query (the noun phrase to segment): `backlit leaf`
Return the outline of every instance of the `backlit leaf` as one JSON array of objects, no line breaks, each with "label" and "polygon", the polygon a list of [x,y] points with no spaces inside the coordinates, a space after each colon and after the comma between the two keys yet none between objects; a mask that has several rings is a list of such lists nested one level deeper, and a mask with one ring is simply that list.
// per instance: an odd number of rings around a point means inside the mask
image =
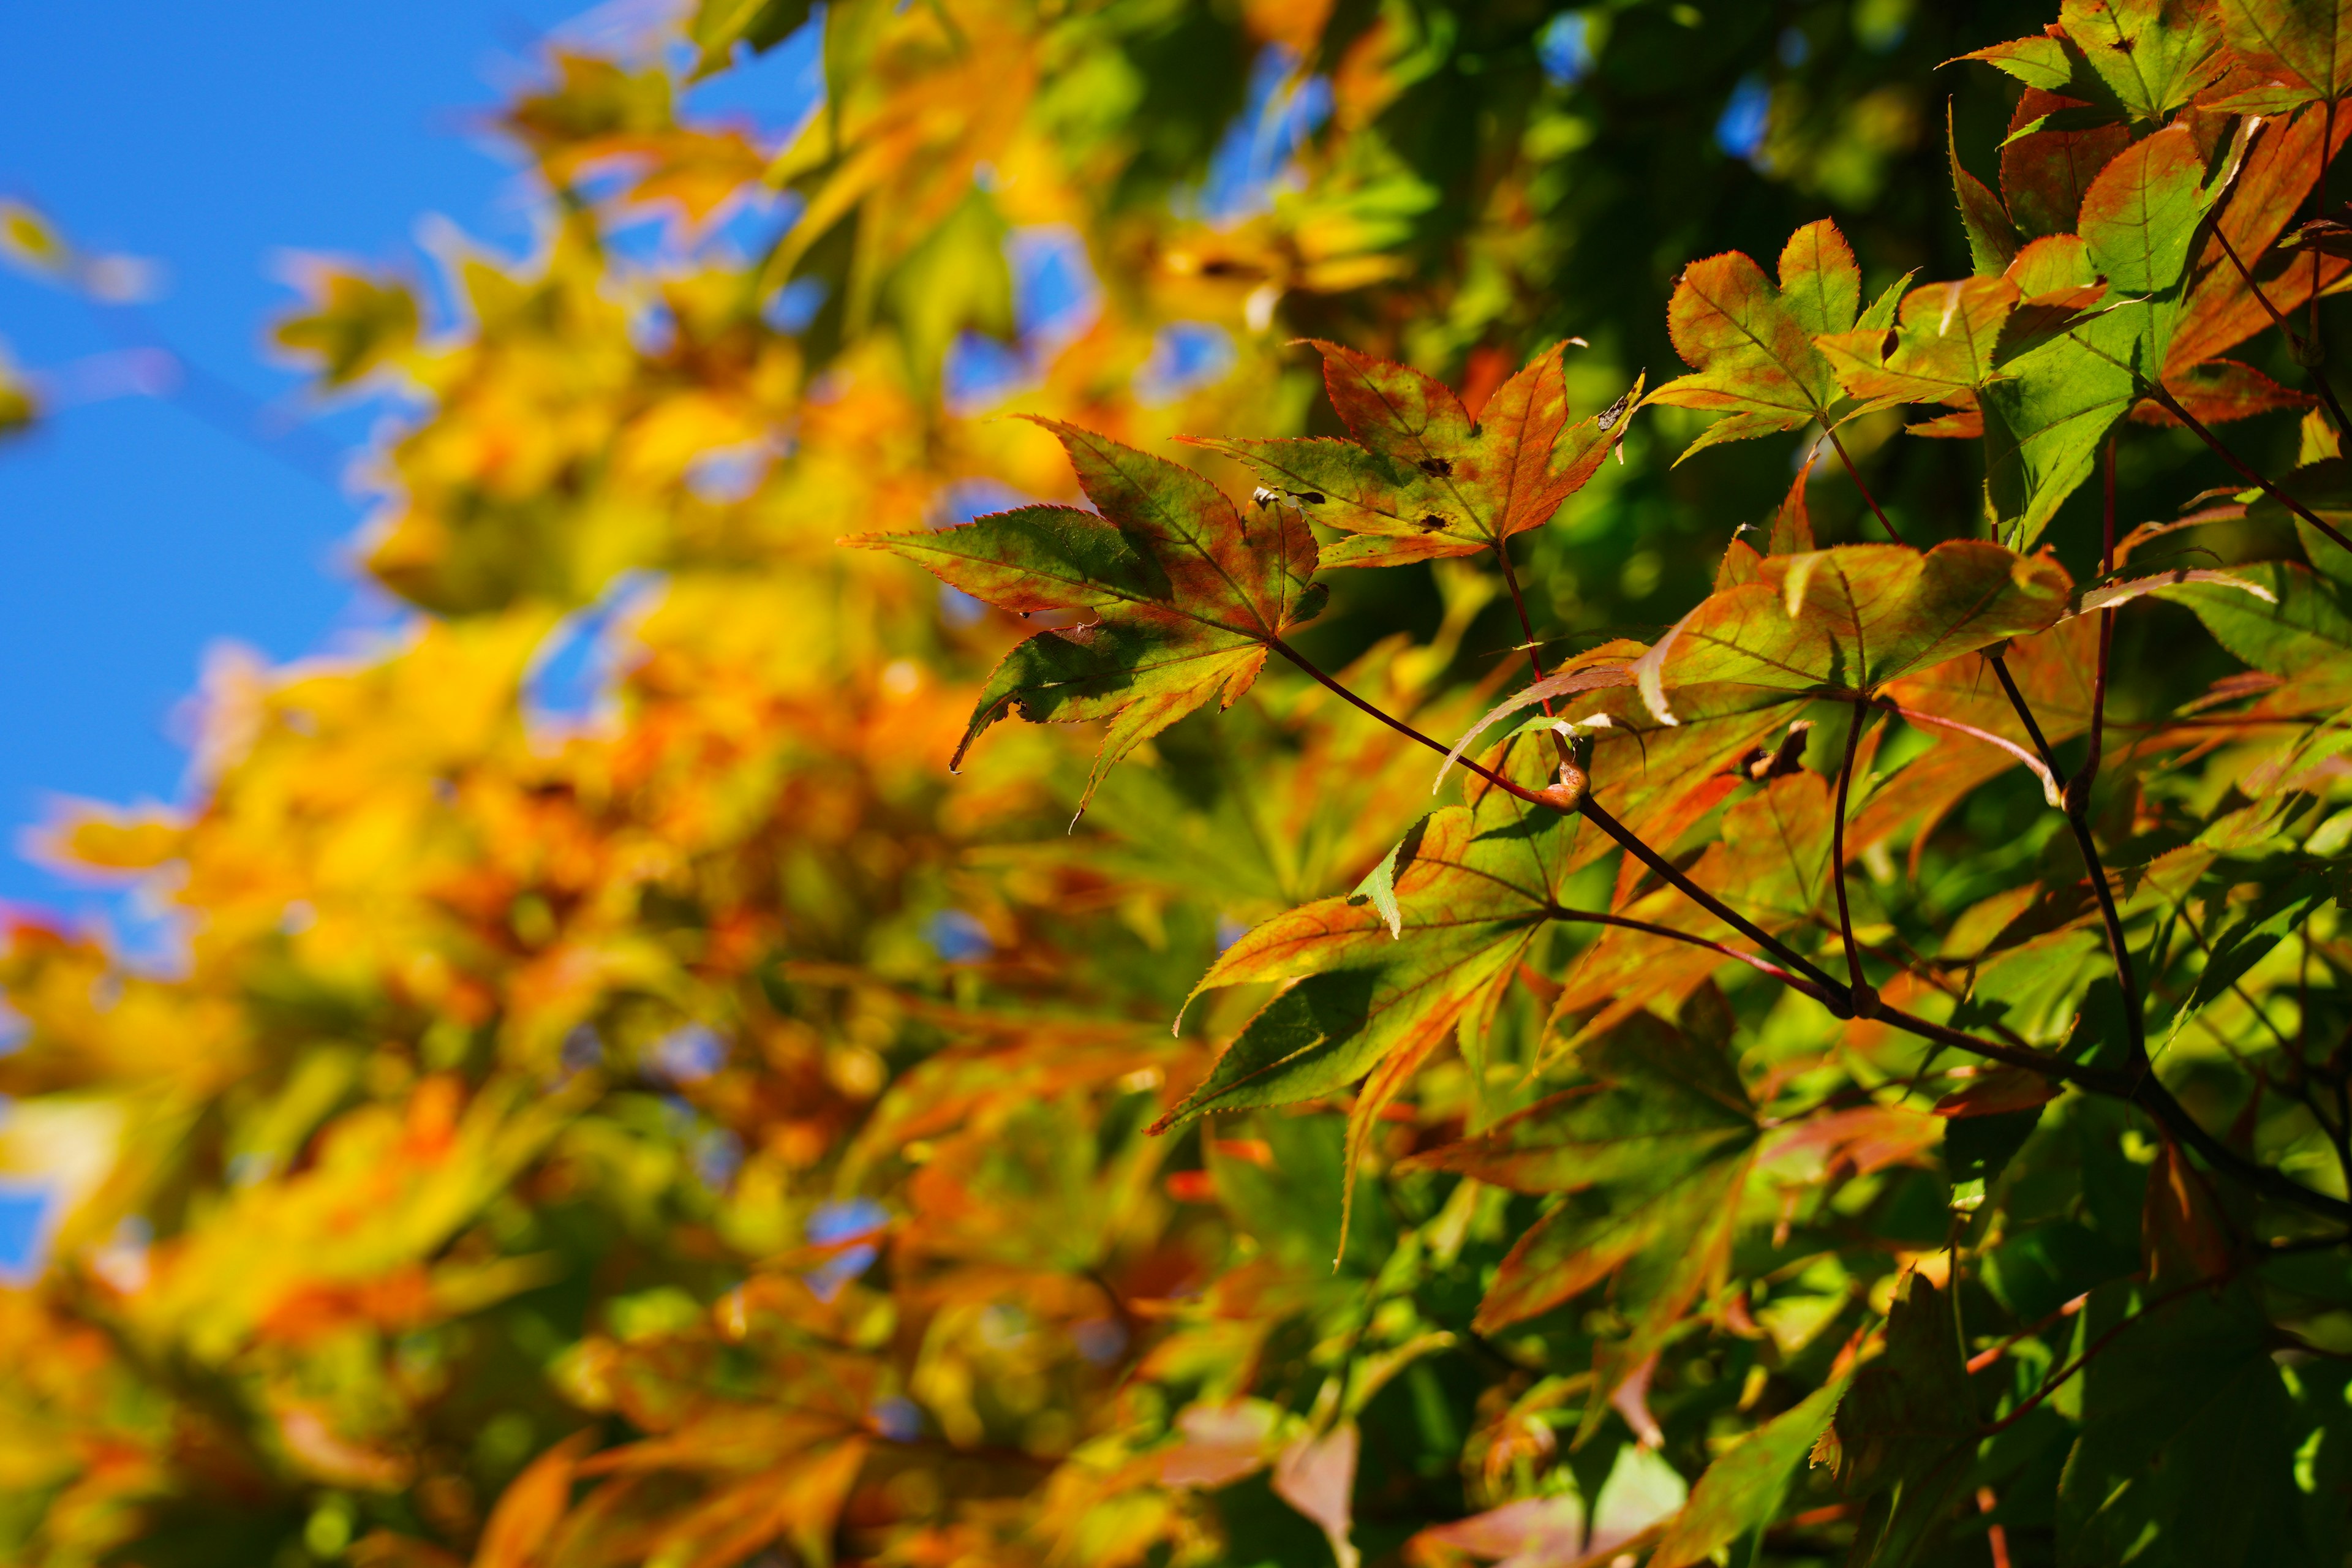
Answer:
[{"label": "backlit leaf", "polygon": [[1817,333],[1850,331],[1859,301],[1859,279],[1850,249],[1829,219],[1798,230],[1781,254],[1778,289],[1745,253],[1727,253],[1690,264],[1678,280],[1669,306],[1669,327],[1676,350],[1693,371],[1650,394],[1651,402],[1730,414],[1695,442],[1684,457],[1711,444],[1828,420],[1840,395],[1831,366],[1811,342]]},{"label": "backlit leaf", "polygon": [[1228,706],[1254,682],[1272,643],[1320,608],[1315,545],[1303,522],[1281,507],[1245,513],[1198,474],[1071,426],[1040,420],[1061,439],[1097,513],[1049,506],[1026,507],[929,534],[858,535],[849,542],[898,552],[925,565],[951,585],[1018,614],[1055,610],[1095,610],[1094,622],[1040,633],[1009,652],[984,689],[955,759],[1009,710],[1034,722],[1112,719],[1088,786],[1137,746],[1213,698]]},{"label": "backlit leaf", "polygon": [[1200,443],[1240,458],[1303,514],[1351,534],[1321,553],[1323,566],[1386,565],[1490,551],[1512,536],[1545,523],[1592,476],[1623,432],[1626,407],[1641,399],[1639,381],[1615,409],[1571,422],[1562,375],[1563,344],[1545,351],[1493,393],[1474,420],[1451,389],[1415,370],[1377,360],[1334,343],[1319,342],[1331,402],[1355,435],[1354,443],[1327,439],[1210,440]]}]

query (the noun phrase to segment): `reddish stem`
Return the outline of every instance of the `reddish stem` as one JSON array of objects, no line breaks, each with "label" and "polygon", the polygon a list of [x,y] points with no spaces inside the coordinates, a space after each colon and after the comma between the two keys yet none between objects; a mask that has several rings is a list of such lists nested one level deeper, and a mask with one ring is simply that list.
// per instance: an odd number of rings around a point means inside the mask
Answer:
[{"label": "reddish stem", "polygon": [[2043,1403],[2126,1330],[2188,1295],[2221,1283],[2223,1276],[2199,1279],[2151,1300],[2138,1312],[2116,1323],[2094,1342],[2077,1357],[2046,1380],[2041,1387],[2007,1416],[1985,1428],[1979,1436],[1980,1439],[2005,1430]]},{"label": "reddish stem", "polygon": [[1868,710],[1858,698],[1849,717],[1847,742],[1837,784],[1833,820],[1832,869],[1841,935],[1848,964],[1850,991],[1856,1016],[1867,1016],[1875,1012],[1875,997],[1866,984],[1851,920],[1846,882],[1846,862],[1843,842],[1851,780],[1858,750],[1859,736]]},{"label": "reddish stem", "polygon": [[2284,507],[2347,550],[2352,550],[2352,541],[2302,503],[2252,468],[2220,442],[2210,430],[2189,412],[2168,390],[2158,383],[2148,385],[2145,394],[2182,423],[2235,470]]},{"label": "reddish stem", "polygon": [[1890,539],[1898,544],[1906,542],[1894,527],[1861,477],[1857,468],[1833,428],[1829,428],[1824,421],[1825,432],[1851,479]]}]

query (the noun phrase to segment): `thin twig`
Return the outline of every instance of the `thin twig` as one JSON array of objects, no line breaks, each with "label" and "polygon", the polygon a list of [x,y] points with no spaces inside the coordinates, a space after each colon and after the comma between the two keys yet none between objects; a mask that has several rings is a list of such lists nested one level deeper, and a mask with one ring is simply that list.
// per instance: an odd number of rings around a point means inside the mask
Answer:
[{"label": "thin twig", "polygon": [[1980,1439],[2005,1430],[2036,1408],[2113,1342],[2125,1331],[2186,1296],[2221,1282],[2218,1277],[2199,1279],[2151,1300],[2137,1312],[2112,1326],[2074,1360],[2046,1380],[2039,1389],[2006,1416],[1990,1426],[1978,1435]]},{"label": "thin twig", "polygon": [[2078,1313],[2089,1301],[2088,1292],[2073,1299],[2030,1326],[2010,1334],[1992,1346],[1969,1358],[1965,1364],[1965,1370],[1972,1375],[1993,1364],[2017,1344],[2046,1331],[2063,1319]]},{"label": "thin twig", "polygon": [[1832,1000],[1811,982],[1742,950],[1670,927],[1615,914],[1573,910],[1553,904],[1545,910],[1549,919],[1572,923],[1590,923],[1644,932],[1715,952],[1727,959],[1736,960],[1785,984],[1827,1006]]},{"label": "thin twig", "polygon": [[2043,734],[2006,665],[2003,651],[1990,651],[1986,655],[2014,709],[2053,778],[2058,777],[2060,771],[2053,749]]},{"label": "thin twig", "polygon": [[[1845,987],[1809,961],[1738,913],[1656,854],[1594,800],[1589,789],[1577,805],[1565,805],[1465,757],[1461,763],[1474,773],[1526,803],[1556,810],[1580,811],[1614,841],[1643,861],[1657,875],[1719,919],[1767,950],[1788,967],[1807,976],[1835,998],[1843,999]],[[1345,700],[1409,739],[1445,756],[1451,749],[1353,693],[1278,637],[1267,645]]]},{"label": "thin twig", "polygon": [[[2066,793],[2068,807],[2064,814],[2089,873],[2089,879],[2100,907],[2104,925],[2124,996],[2127,1037],[2135,1062],[2145,1071],[2147,1059],[2145,1039],[2145,1026],[2126,938],[2107,876],[2084,815],[2074,807],[2076,795],[2071,783]],[[2061,772],[2054,752],[2000,654],[1988,657],[2007,696],[2053,776]]]}]

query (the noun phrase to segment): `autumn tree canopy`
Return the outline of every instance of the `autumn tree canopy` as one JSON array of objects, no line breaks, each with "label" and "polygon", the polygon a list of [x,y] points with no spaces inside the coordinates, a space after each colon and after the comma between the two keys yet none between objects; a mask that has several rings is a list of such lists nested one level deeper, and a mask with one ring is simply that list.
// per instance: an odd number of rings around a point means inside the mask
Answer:
[{"label": "autumn tree canopy", "polygon": [[[0,1161],[57,1184],[44,1269],[0,1296],[0,1556],[45,1568],[1130,1565],[2327,1564],[2352,1552],[2352,490],[2336,358],[2352,233],[2328,160],[2352,132],[2352,0],[2090,0],[1984,5],[1395,0],[699,0],[626,54],[552,51],[495,121],[544,198],[530,254],[449,247],[435,277],[323,260],[271,333],[325,397],[383,399],[379,510],[354,553],[413,613],[370,656],[219,676],[204,694],[197,788],[169,813],[79,806],[47,827],[47,853],[177,910],[186,952],[163,966],[30,917],[5,933]],[[826,95],[798,125],[699,116],[694,86],[819,36]],[[6,212],[8,256],[78,289],[106,271],[34,211]],[[589,637],[611,672],[593,712],[548,712],[537,672]],[[0,372],[0,425],[48,419],[36,367]]]}]

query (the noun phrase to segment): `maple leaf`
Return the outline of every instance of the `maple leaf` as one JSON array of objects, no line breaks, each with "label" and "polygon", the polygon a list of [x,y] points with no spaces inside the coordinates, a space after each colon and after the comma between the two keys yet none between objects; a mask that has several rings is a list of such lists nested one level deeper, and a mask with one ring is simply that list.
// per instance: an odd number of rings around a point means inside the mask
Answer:
[{"label": "maple leaf", "polygon": [[2206,162],[2189,128],[2177,124],[2131,144],[2101,169],[2083,195],[2078,226],[2094,268],[2115,289],[2137,294],[2167,290],[2179,281],[2187,264],[2190,239],[2218,191],[2206,185]]},{"label": "maple leaf", "polygon": [[2337,102],[2352,93],[2352,16],[2336,0],[2216,0],[2220,29],[2238,68],[2202,101],[2201,107],[2242,114],[2276,114],[2307,104]]},{"label": "maple leaf", "polygon": [[2070,109],[2089,107],[2060,93],[2030,87],[2021,96],[2000,153],[2000,187],[2005,207],[2021,233],[2032,238],[2074,232],[2084,193],[2096,175],[2132,140],[2126,126],[2113,123],[2073,129],[2053,129],[2052,117]]},{"label": "maple leaf", "polygon": [[1633,666],[1642,699],[1657,721],[1674,725],[1679,693],[1698,688],[1745,695],[1751,710],[1826,696],[1863,697],[1910,671],[2052,625],[2064,613],[2073,582],[2053,558],[2023,555],[1981,541],[1948,541],[1925,552],[1892,545],[1852,545],[1761,561],[1756,580],[1711,595],[1682,618]]},{"label": "maple leaf", "polygon": [[1685,1506],[1673,1520],[1651,1561],[1651,1568],[1692,1568],[1770,1520],[1824,1431],[1851,1384],[1851,1368],[1769,1421],[1711,1463],[1693,1489]]},{"label": "maple leaf", "polygon": [[[1208,1076],[1153,1125],[1162,1132],[1213,1111],[1290,1103],[1333,1093],[1367,1078],[1349,1121],[1349,1163],[1378,1111],[1429,1055],[1458,1030],[1474,1060],[1504,989],[1558,908],[1557,896],[1580,818],[1520,799],[1475,775],[1465,783],[1466,805],[1444,807],[1416,825],[1359,893],[1313,902],[1258,925],[1227,948],[1192,992],[1255,982],[1297,981],[1251,1017]],[[1548,721],[1490,751],[1487,764],[1525,785],[1549,784],[1558,765]]]},{"label": "maple leaf", "polygon": [[[2204,241],[2166,353],[2167,376],[2223,353],[2273,324],[2273,311],[2288,315],[2308,301],[2315,288],[2326,290],[2338,285],[2352,262],[2323,255],[2309,261],[2273,248],[2316,184],[2322,134],[2332,129],[2331,156],[2352,137],[2352,115],[2326,116],[2318,106],[2305,106],[2289,118],[2262,122]],[[2230,258],[2231,252],[2255,274],[2252,284]]]},{"label": "maple leaf", "polygon": [[2352,699],[2352,604],[2347,604],[2347,585],[2294,562],[2268,562],[2234,567],[2235,574],[2264,591],[2260,596],[2212,583],[2190,583],[2157,588],[2158,595],[2188,605],[2225,648],[2250,666],[2287,680],[2297,703],[2320,711]]},{"label": "maple leaf", "polygon": [[1914,1272],[1888,1312],[1884,1355],[1855,1377],[1833,1421],[1837,1480],[1849,1495],[1868,1500],[1863,1529],[1898,1562],[1910,1560],[1924,1535],[1942,1522],[1950,1502],[1971,1474],[1979,1427],[1973,1395],[1959,1351],[1951,1306],[1930,1280]]},{"label": "maple leaf", "polygon": [[1093,610],[1097,621],[1042,631],[1009,651],[985,685],[950,765],[958,765],[975,738],[1011,710],[1034,722],[1112,720],[1088,779],[1087,798],[1111,766],[1153,735],[1214,698],[1227,707],[1253,684],[1270,647],[1320,609],[1326,592],[1313,582],[1317,548],[1304,522],[1281,507],[1260,507],[1246,515],[1209,481],[1189,469],[1065,423],[1039,418],[1062,442],[1096,513],[1064,506],[1031,505],[929,533],[857,535],[844,542],[895,552],[922,564],[952,586],[1018,615],[1054,610]]},{"label": "maple leaf", "polygon": [[2221,184],[2207,183],[2205,162],[2187,127],[2175,125],[2132,144],[2103,168],[2083,198],[2080,221],[2084,259],[2116,292],[2135,295],[2077,322],[2057,322],[2052,336],[2003,360],[2003,376],[1981,389],[1989,494],[2004,536],[2021,548],[2035,541],[2067,497],[2087,479],[2105,437],[2164,371],[2169,340],[2180,317],[2182,287],[2192,239]]},{"label": "maple leaf", "polygon": [[1323,356],[1328,395],[1356,438],[1196,439],[1244,462],[1271,488],[1316,520],[1352,535],[1322,552],[1324,567],[1394,565],[1494,550],[1513,535],[1541,525],[1590,479],[1623,433],[1628,409],[1641,399],[1640,381],[1612,407],[1570,423],[1563,376],[1564,343],[1543,352],[1494,392],[1474,419],[1454,391],[1424,374],[1329,342],[1312,341]]},{"label": "maple leaf", "polygon": [[1995,374],[1997,347],[2003,329],[2021,297],[2019,286],[2008,277],[1977,277],[1916,289],[1904,297],[1896,328],[1823,334],[1816,340],[1845,391],[1856,399],[1910,403],[1937,401],[1972,408],[1977,389]]},{"label": "maple leaf", "polygon": [[1477,1138],[1414,1155],[1402,1168],[1450,1172],[1522,1193],[1588,1194],[1603,1201],[1572,1201],[1555,1208],[1525,1232],[1501,1264],[1473,1322],[1487,1333],[1539,1314],[1608,1279],[1614,1279],[1613,1303],[1633,1323],[1626,1341],[1609,1347],[1610,1374],[1588,1415],[1588,1426],[1606,1410],[1605,1397],[1649,1354],[1726,1265],[1739,1205],[1762,1128],[1740,1078],[1721,1052],[1644,1012],[1580,1052],[1580,1064],[1598,1083],[1565,1091],[1507,1118]]},{"label": "maple leaf", "polygon": [[2021,243],[2014,223],[1999,196],[1961,163],[1951,107],[1948,103],[1947,148],[1948,168],[1974,270],[1979,276],[1998,275],[2009,265]]},{"label": "maple leaf", "polygon": [[2059,25],[2126,111],[2135,120],[2160,123],[2221,74],[2221,35],[2206,0],[2062,0]]},{"label": "maple leaf", "polygon": [[1651,392],[1647,402],[1727,413],[1686,448],[1682,458],[1717,443],[1798,428],[1807,423],[1832,424],[1843,397],[1831,363],[1813,344],[1814,337],[1891,321],[1895,300],[1887,297],[1873,307],[1871,322],[1860,321],[1860,270],[1850,247],[1832,220],[1822,219],[1796,231],[1781,252],[1777,289],[1748,255],[1734,251],[1694,262],[1680,275],[1669,304],[1669,329],[1676,350],[1693,371]]}]

